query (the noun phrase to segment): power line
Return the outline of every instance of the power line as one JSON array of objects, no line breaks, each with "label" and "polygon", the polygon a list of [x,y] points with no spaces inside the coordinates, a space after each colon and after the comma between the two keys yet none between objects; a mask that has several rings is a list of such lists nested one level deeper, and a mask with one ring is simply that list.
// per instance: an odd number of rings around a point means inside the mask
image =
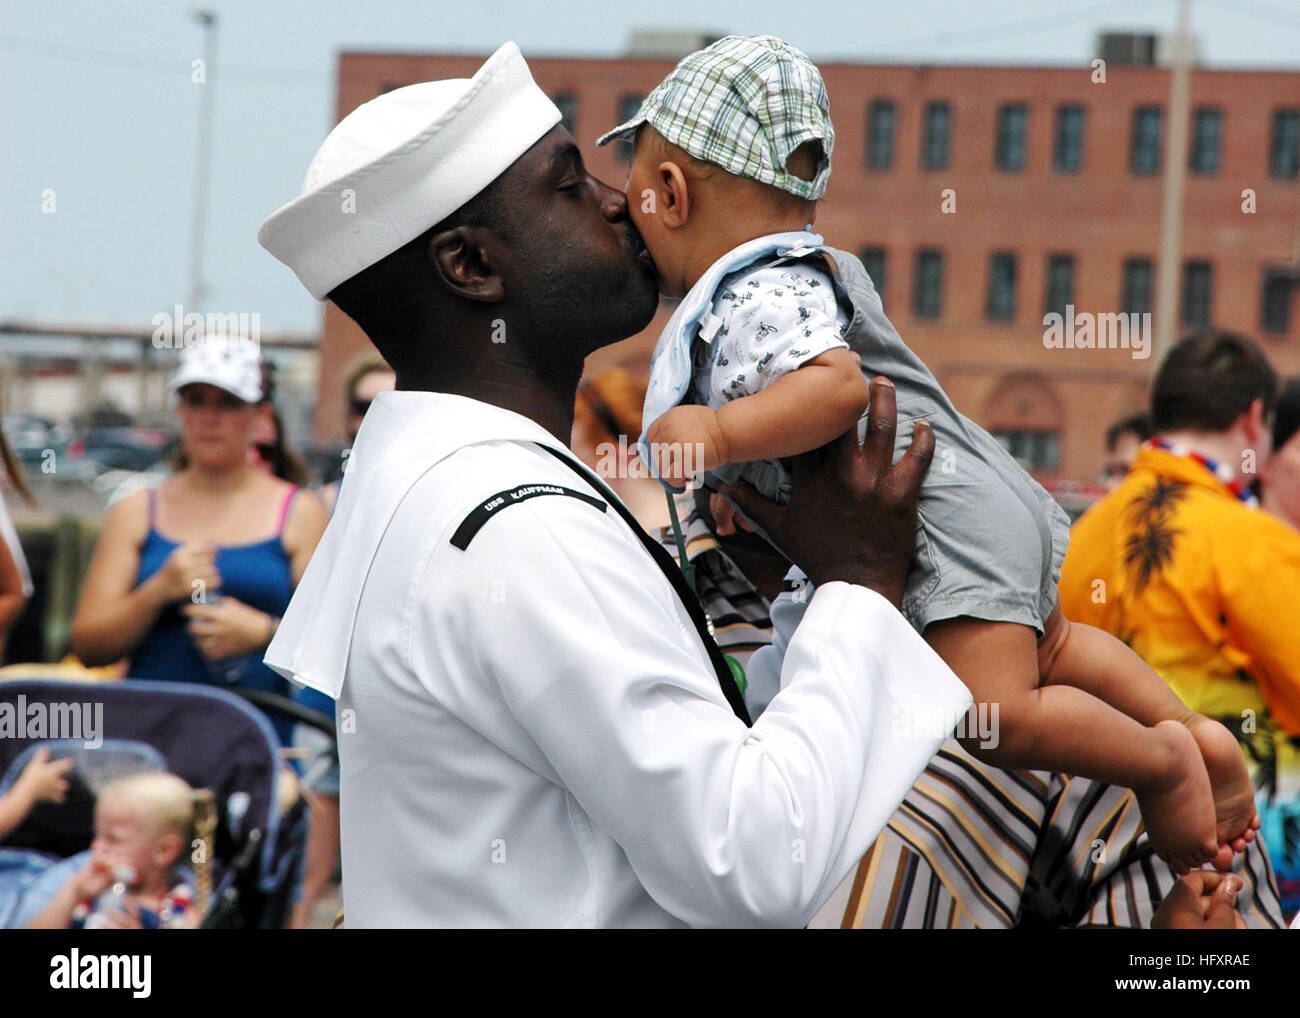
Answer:
[{"label": "power line", "polygon": [[[0,35],[0,48],[46,58],[100,66],[190,76],[191,64],[189,58],[168,58],[126,51],[84,46],[9,35]],[[332,81],[332,73],[316,70],[233,64],[224,64],[216,69],[224,78],[326,87]]]}]

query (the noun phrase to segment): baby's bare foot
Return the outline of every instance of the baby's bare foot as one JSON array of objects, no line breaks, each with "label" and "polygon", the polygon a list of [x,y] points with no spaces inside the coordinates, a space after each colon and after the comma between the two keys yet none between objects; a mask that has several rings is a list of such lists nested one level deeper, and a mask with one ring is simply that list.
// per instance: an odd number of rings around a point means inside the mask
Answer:
[{"label": "baby's bare foot", "polygon": [[1198,715],[1187,725],[1199,747],[1212,787],[1216,818],[1216,835],[1219,846],[1214,862],[1216,868],[1225,869],[1231,865],[1233,853],[1244,852],[1247,844],[1254,839],[1261,821],[1256,810],[1254,793],[1239,745],[1228,729],[1219,723]]},{"label": "baby's bare foot", "polygon": [[1187,872],[1214,858],[1218,847],[1215,837],[1215,805],[1209,776],[1197,741],[1181,722],[1164,720],[1151,729],[1161,747],[1171,758],[1167,779],[1150,787],[1135,791],[1153,850],[1179,874]]}]

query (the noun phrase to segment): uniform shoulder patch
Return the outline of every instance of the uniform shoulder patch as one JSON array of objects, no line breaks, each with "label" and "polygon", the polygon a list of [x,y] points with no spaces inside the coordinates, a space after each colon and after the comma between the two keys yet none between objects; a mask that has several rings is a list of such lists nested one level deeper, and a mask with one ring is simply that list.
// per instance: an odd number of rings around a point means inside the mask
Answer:
[{"label": "uniform shoulder patch", "polygon": [[465,550],[475,535],[487,521],[508,507],[536,497],[550,495],[566,496],[578,499],[604,512],[607,508],[606,502],[594,496],[563,486],[547,483],[519,485],[494,494],[475,507],[460,524],[450,539],[451,544],[461,550]]}]

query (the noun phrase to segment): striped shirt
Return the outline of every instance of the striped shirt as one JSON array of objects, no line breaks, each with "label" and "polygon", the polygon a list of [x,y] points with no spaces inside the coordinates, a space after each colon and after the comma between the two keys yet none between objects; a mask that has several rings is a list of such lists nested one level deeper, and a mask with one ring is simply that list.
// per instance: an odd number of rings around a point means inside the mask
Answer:
[{"label": "striped shirt", "polygon": [[[859,868],[856,878],[858,907],[848,916],[846,886],[831,901],[813,924],[870,928],[1149,927],[1153,914],[1177,878],[1151,850],[1132,791],[1093,780],[1043,771],[1013,771],[982,764],[950,738],[920,776]],[[678,510],[700,600],[712,620],[720,649],[744,663],[754,651],[772,641],[768,604],[719,545],[687,492],[678,498]],[[1274,875],[1266,853],[1257,840],[1233,864],[1243,881],[1236,905],[1249,928],[1284,928]],[[676,555],[674,536],[667,531],[663,543]]]}]

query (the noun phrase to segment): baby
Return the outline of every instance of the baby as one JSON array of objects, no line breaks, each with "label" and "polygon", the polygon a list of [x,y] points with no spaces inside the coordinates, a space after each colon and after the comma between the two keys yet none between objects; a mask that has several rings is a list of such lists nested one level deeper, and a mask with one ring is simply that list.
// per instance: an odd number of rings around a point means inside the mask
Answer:
[{"label": "baby", "polygon": [[[29,928],[192,928],[200,917],[191,907],[191,889],[174,881],[173,871],[189,847],[194,814],[192,788],[179,777],[166,773],[137,774],[108,783],[98,795],[95,810],[95,831],[90,860],[60,888],[50,903],[28,924]],[[125,885],[125,898],[119,902],[104,894],[119,881]]]},{"label": "baby", "polygon": [[[935,379],[892,328],[860,260],[828,247],[809,229],[828,181],[834,136],[823,81],[806,55],[773,37],[730,37],[686,57],[645,100],[636,116],[598,140],[635,139],[627,189],[629,209],[656,265],[662,294],[682,300],[654,350],[639,450],[668,487],[680,486],[702,471],[708,488],[745,481],[776,502],[789,500],[789,474],[780,460],[815,449],[864,422],[871,375],[884,374],[896,388],[898,423],[895,457],[903,455],[918,421],[934,430],[937,454],[921,491],[916,553],[901,610],[981,701],[997,705],[997,739],[962,738],[967,751],[1000,767],[1067,772],[1133,788],[1155,851],[1180,873],[1211,861],[1226,868],[1259,827],[1252,790],[1238,745],[1227,728],[1189,710],[1129,648],[1100,630],[1068,623],[1056,606],[1056,586],[1068,539],[1068,518],[992,437],[958,413]],[[730,506],[713,497],[724,534],[731,526]]]}]

